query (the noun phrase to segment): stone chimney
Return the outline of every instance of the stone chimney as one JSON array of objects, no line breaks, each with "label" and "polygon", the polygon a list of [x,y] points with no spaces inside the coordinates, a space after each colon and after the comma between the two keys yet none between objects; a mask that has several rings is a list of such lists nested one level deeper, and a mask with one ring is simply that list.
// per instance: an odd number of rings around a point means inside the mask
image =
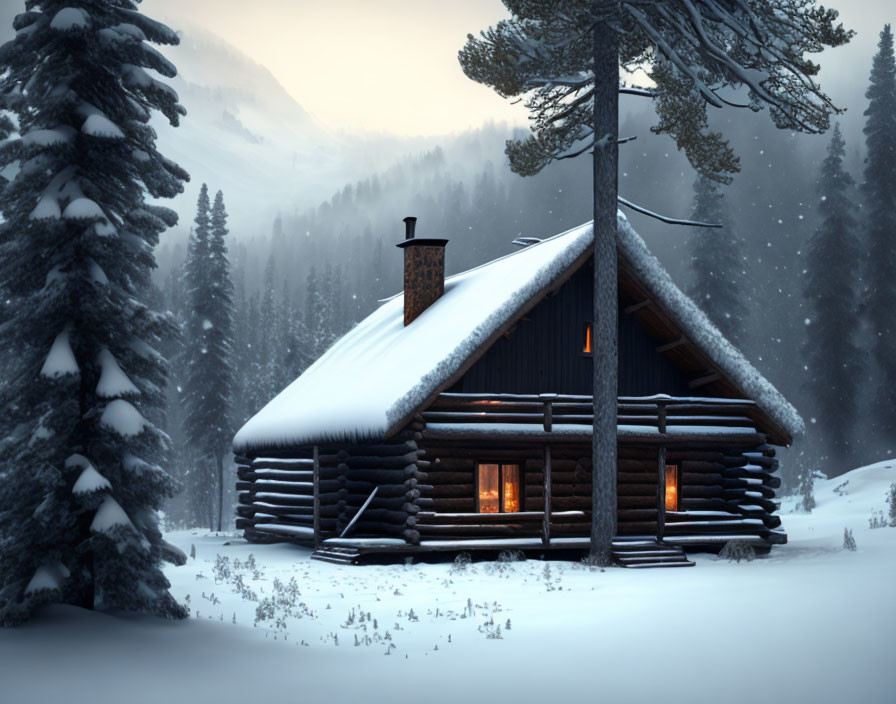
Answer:
[{"label": "stone chimney", "polygon": [[444,262],[446,239],[415,239],[416,217],[405,217],[404,221],[406,226],[405,240],[396,246],[404,250],[404,326],[408,325],[412,322],[444,293]]}]

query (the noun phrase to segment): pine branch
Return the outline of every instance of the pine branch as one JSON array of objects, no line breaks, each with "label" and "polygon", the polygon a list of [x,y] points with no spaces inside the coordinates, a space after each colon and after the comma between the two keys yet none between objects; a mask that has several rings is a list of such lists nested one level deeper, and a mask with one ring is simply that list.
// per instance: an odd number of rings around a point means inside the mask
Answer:
[{"label": "pine branch", "polygon": [[708,228],[720,228],[724,226],[719,223],[708,223],[668,217],[657,213],[634,203],[618,195],[617,201],[622,205],[630,208],[640,213],[661,221],[668,224]]}]

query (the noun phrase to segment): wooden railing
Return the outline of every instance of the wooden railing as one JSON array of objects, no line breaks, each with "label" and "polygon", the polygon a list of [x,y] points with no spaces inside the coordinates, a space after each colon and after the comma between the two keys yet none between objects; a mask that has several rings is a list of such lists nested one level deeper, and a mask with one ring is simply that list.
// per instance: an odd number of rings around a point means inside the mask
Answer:
[{"label": "wooden railing", "polygon": [[[592,396],[556,394],[530,394],[443,393],[422,416],[427,423],[496,423],[541,424],[546,432],[550,432],[554,425],[571,425],[592,426],[593,418]],[[617,408],[617,425],[650,426],[664,433],[669,425],[680,426],[737,426],[752,425],[757,409],[755,402],[740,399],[684,398],[659,395],[647,397],[619,397]]]},{"label": "wooden railing", "polygon": [[[558,425],[590,427],[594,420],[592,396],[547,393],[538,395],[467,393],[443,393],[422,416],[427,424],[472,424],[495,423],[541,425],[545,433],[552,433]],[[657,541],[663,541],[665,526],[665,491],[666,447],[663,441],[672,426],[676,427],[678,438],[690,425],[699,436],[699,426],[753,427],[757,406],[750,400],[656,396],[646,397],[619,397],[617,408],[617,425],[656,428],[661,443],[657,448]],[[541,513],[543,521],[541,533],[545,544],[550,545],[552,521],[550,506],[552,490],[551,466],[552,462],[550,441],[544,444],[544,509]]]}]

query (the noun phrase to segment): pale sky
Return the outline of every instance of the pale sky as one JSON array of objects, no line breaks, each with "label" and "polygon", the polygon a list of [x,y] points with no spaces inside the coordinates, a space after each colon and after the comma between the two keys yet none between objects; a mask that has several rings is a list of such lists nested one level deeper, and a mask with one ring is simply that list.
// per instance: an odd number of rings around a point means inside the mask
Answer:
[{"label": "pale sky", "polygon": [[[408,136],[445,134],[479,126],[490,120],[526,124],[526,110],[520,105],[513,106],[486,87],[465,78],[455,57],[469,32],[474,34],[508,15],[500,0],[251,0],[143,0],[142,11],[175,27],[190,23],[218,35],[270,71],[299,104],[322,125],[333,130],[386,132]],[[810,57],[822,63],[821,83],[839,105],[850,107],[847,122],[860,119],[871,57],[876,52],[877,36],[885,22],[896,23],[896,0],[826,0],[823,4],[839,8],[845,25],[860,32],[850,45]],[[1,39],[11,36],[11,15],[24,9],[24,0],[0,0]]]},{"label": "pale sky", "polygon": [[[411,136],[449,133],[476,127],[489,120],[526,124],[526,109],[501,98],[490,89],[468,79],[460,69],[456,56],[468,33],[476,33],[508,15],[500,0],[253,0],[143,0],[142,9],[151,16],[166,20],[176,29],[178,19],[197,24],[218,35],[270,70],[283,86],[320,124],[333,130],[386,132]],[[872,54],[876,51],[877,35],[885,22],[896,22],[895,0],[831,0],[822,4],[837,6],[846,25],[860,32],[851,45],[812,57],[823,64],[822,84],[839,104],[857,108],[862,101]]]},{"label": "pale sky", "polygon": [[461,70],[456,56],[468,33],[476,33],[508,15],[500,0],[254,0],[143,0],[141,11],[178,29],[178,18],[217,34],[256,61],[268,68],[283,86],[321,125],[334,130],[386,132],[403,135],[427,135],[449,133],[477,127],[489,119],[524,124],[527,111],[521,106],[511,106],[490,89],[468,79]]}]

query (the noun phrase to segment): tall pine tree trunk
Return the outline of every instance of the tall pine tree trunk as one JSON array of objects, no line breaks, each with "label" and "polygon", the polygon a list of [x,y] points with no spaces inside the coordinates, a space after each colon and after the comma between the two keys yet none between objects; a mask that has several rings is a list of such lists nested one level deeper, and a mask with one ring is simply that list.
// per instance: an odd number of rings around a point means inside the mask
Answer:
[{"label": "tall pine tree trunk", "polygon": [[593,31],[595,89],[593,115],[596,144],[593,157],[594,217],[594,248],[593,395],[594,417],[592,444],[592,494],[591,559],[596,565],[611,565],[612,540],[616,532],[617,488],[617,333],[618,299],[616,238],[617,220],[618,156],[618,39],[614,30],[604,22],[596,22]]},{"label": "tall pine tree trunk", "polygon": [[216,453],[217,473],[217,531],[219,534],[222,530],[223,510],[224,473],[223,466],[223,457],[220,453]]}]

